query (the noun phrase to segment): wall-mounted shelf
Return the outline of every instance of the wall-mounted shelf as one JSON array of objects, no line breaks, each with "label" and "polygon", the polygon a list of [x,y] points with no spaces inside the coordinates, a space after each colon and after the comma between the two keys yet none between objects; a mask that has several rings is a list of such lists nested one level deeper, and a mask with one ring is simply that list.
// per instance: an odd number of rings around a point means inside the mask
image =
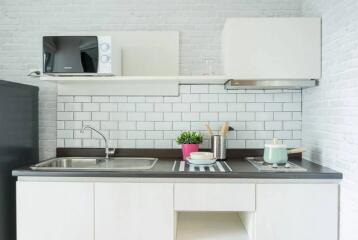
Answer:
[{"label": "wall-mounted shelf", "polygon": [[59,83],[57,86],[59,95],[126,95],[137,96],[141,95],[152,96],[177,96],[179,93],[179,84],[223,84],[229,79],[225,76],[41,76],[39,80]]},{"label": "wall-mounted shelf", "polygon": [[124,83],[128,82],[132,83],[155,82],[169,82],[183,84],[224,84],[229,78],[228,76],[220,75],[209,75],[187,76],[49,76],[41,76],[39,80],[46,81],[51,81],[65,84],[73,82],[102,82],[100,83],[107,82],[115,82],[113,81]]},{"label": "wall-mounted shelf", "polygon": [[132,95],[137,96],[141,95],[154,96],[177,96],[179,93],[179,85],[225,85],[226,89],[300,89],[318,86],[318,80],[300,79],[280,79],[276,80],[272,79],[246,80],[235,80],[235,77],[222,75],[180,76],[46,76],[40,76],[40,81],[46,81],[58,83],[58,95]]}]

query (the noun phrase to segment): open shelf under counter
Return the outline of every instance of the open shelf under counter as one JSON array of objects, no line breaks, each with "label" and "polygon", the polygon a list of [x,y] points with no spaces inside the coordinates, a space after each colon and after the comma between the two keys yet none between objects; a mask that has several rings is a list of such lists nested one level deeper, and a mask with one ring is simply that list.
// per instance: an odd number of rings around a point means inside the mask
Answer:
[{"label": "open shelf under counter", "polygon": [[203,240],[201,239],[210,240],[252,240],[252,234],[249,233],[244,225],[246,223],[241,220],[238,212],[178,212],[177,226],[176,233],[176,240]]}]

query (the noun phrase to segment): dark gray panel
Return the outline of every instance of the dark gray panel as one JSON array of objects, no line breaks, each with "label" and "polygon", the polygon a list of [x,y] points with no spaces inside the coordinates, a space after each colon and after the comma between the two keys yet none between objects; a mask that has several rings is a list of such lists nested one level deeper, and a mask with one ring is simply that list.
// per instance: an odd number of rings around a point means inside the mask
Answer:
[{"label": "dark gray panel", "polygon": [[38,162],[38,88],[31,86],[4,81],[0,80],[0,214],[0,240],[16,240],[16,216],[15,179],[11,174],[11,171],[22,166]]}]

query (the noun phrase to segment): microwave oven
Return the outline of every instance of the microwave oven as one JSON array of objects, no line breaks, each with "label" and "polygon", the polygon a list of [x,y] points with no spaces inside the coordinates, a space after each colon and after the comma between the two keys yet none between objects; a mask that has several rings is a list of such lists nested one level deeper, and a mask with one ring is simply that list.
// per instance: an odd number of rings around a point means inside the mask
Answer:
[{"label": "microwave oven", "polygon": [[115,73],[112,64],[112,45],[110,36],[43,36],[43,73],[50,75],[120,75],[117,65],[116,72]]}]

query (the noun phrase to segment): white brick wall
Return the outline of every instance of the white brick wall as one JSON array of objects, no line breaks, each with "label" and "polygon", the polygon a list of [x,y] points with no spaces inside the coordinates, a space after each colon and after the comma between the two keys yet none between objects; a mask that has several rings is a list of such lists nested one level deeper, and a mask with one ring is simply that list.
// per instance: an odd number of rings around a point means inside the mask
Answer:
[{"label": "white brick wall", "polygon": [[322,45],[323,55],[322,61],[323,76],[319,87],[303,91],[303,144],[308,150],[305,157],[342,172],[344,176],[341,192],[342,203],[341,210],[341,240],[357,240],[358,208],[358,94],[358,23],[358,1],[354,0],[328,1],[320,0],[304,0],[303,5],[303,14],[307,16],[322,16],[323,22],[323,34]]},{"label": "white brick wall", "polygon": [[[186,75],[207,73],[209,68],[205,63],[205,59],[211,58],[213,72],[221,73],[220,50],[220,34],[225,18],[237,16],[296,16],[300,14],[301,0],[248,0],[226,1],[206,0],[202,1],[190,0],[186,1],[178,0],[165,1],[161,0],[129,0],[86,1],[80,0],[68,1],[64,0],[52,1],[3,0],[0,4],[0,79],[31,84],[40,86],[40,158],[44,159],[54,156],[56,144],[56,84],[41,82],[25,77],[29,70],[40,68],[41,64],[41,36],[49,34],[60,34],[64,32],[89,31],[154,30],[173,30],[180,31],[181,51],[180,67],[181,73]],[[59,102],[82,103],[103,103],[114,102],[117,106],[119,111],[129,112],[142,107],[150,112],[152,105],[136,106],[135,102],[142,102],[143,98],[109,97],[72,96],[59,98]],[[80,105],[85,113],[59,113],[59,120],[74,119],[81,121],[88,119],[97,119],[95,125],[100,121],[108,120],[108,114],[88,114],[92,112],[97,112],[98,107],[108,111],[111,105]],[[146,121],[163,120],[163,113],[158,114],[146,114]],[[111,112],[109,119],[115,121],[128,119],[128,116]],[[58,111],[65,111],[77,108],[77,104],[66,105],[58,103]],[[201,93],[217,88],[211,86],[205,88],[194,87],[193,92]],[[202,100],[193,95],[185,100],[208,102],[207,96],[202,95]],[[173,111],[169,107],[157,105],[157,111],[164,111]],[[153,104],[164,98],[153,97],[147,102]],[[60,140],[59,143],[73,144],[78,146],[79,141],[64,141]],[[86,146],[97,146],[95,141],[85,141]],[[230,101],[230,96],[220,96],[221,101]],[[174,101],[181,102],[180,98],[170,98],[163,102]],[[134,142],[127,142],[127,146],[135,146]],[[159,142],[155,146],[170,146]],[[218,96],[214,96],[212,101],[217,102]],[[186,107],[177,105],[172,107]],[[212,119],[216,118],[211,114]],[[146,145],[146,141],[141,144]]]},{"label": "white brick wall", "polygon": [[113,147],[148,148],[177,148],[175,141],[176,136],[182,131],[188,130],[201,131],[206,137],[202,147],[210,147],[204,124],[208,121],[215,130],[219,129],[224,121],[228,121],[236,130],[228,135],[228,148],[262,148],[265,142],[270,142],[274,136],[281,138],[289,147],[298,147],[301,143],[301,121],[297,117],[293,118],[294,114],[301,114],[301,98],[292,96],[302,95],[300,91],[294,91],[278,90],[273,93],[269,90],[265,91],[249,90],[225,90],[222,85],[212,86],[181,85],[180,97],[128,97],[84,96],[80,98],[76,96],[58,96],[57,129],[57,147],[98,147],[103,146],[98,135],[94,133],[80,134],[79,129],[85,124],[89,124],[102,130],[109,138]]}]

